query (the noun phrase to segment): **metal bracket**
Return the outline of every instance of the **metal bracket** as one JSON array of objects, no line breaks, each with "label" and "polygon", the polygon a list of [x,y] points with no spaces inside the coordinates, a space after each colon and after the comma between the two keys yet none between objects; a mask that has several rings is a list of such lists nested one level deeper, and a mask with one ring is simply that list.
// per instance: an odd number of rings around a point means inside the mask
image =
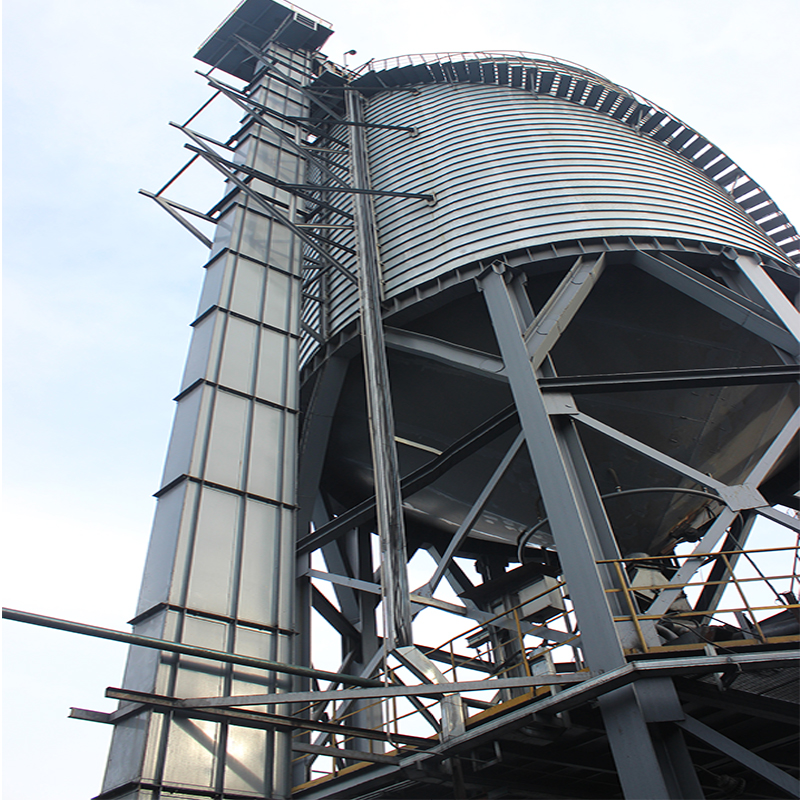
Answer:
[{"label": "metal bracket", "polygon": [[139,193],[154,200],[154,201],[188,230],[210,250],[213,246],[213,242],[198,229],[182,216],[178,213],[178,209],[198,217],[216,225],[217,220],[207,215],[140,188]]},{"label": "metal bracket", "polygon": [[746,483],[739,485],[729,486],[724,489],[720,489],[720,494],[732,511],[738,511],[763,507],[768,505],[764,498],[755,487]]},{"label": "metal bracket", "polygon": [[[441,726],[440,737],[443,742],[465,733],[466,728],[465,713],[463,702],[458,692],[451,692],[443,695],[440,701],[441,713]],[[416,676],[425,682],[435,684],[446,684],[447,680],[430,659],[423,654],[414,646],[407,646],[394,649],[393,655]]]},{"label": "metal bracket", "polygon": [[235,175],[232,169],[226,165],[222,159],[202,142],[199,138],[195,138],[188,130],[181,129],[201,146],[197,153],[201,156],[246,194],[263,208],[271,218],[289,228],[306,244],[317,252],[319,256],[340,272],[352,282],[357,284],[358,280],[352,272],[333,258],[310,237],[268,202],[257,192]]},{"label": "metal bracket", "polygon": [[543,394],[544,404],[549,416],[568,415],[573,416],[578,413],[578,409],[572,395],[565,392],[548,392]]}]

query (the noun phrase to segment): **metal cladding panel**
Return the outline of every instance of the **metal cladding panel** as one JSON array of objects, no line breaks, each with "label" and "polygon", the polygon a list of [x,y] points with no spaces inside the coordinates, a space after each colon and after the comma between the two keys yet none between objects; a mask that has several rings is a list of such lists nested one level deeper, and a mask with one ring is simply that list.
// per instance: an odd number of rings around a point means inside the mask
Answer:
[{"label": "metal cladding panel", "polygon": [[375,96],[369,103],[369,121],[418,127],[419,135],[373,129],[369,135],[373,186],[381,190],[435,193],[438,201],[433,207],[423,201],[381,197],[375,198],[387,294],[392,295],[470,261],[515,249],[578,238],[633,236],[674,237],[728,245],[782,257],[775,246],[716,184],[695,167],[665,147],[608,118],[560,99],[538,97],[501,86],[425,86],[417,93],[387,93]]},{"label": "metal cladding panel", "polygon": [[[270,221],[257,197],[238,188],[229,197],[209,263],[166,462],[134,630],[168,640],[292,663],[295,658],[294,641],[296,454],[298,414],[297,357],[299,324],[301,248],[290,228]],[[288,796],[291,784],[290,738],[283,731],[230,732],[225,725],[165,718],[137,708],[115,731],[104,789],[109,795],[138,780],[169,787],[178,796]],[[162,661],[133,647],[124,687],[161,694],[177,693],[194,696],[286,690],[290,681],[184,656]],[[270,128],[253,125],[249,136],[240,138],[235,159],[290,183],[304,180],[306,162]],[[265,106],[279,114],[307,112],[301,89],[266,77],[251,93]],[[300,219],[297,199],[253,180],[251,188],[289,202],[288,218]],[[308,73],[309,57],[277,47],[279,57],[301,74]]]},{"label": "metal cladding panel", "polygon": [[[420,199],[377,196],[375,202],[387,298],[391,297],[469,263],[522,248],[593,237],[656,237],[699,241],[759,252],[785,261],[785,256],[719,185],[685,158],[620,122],[560,98],[546,97],[506,86],[428,84],[410,92],[385,92],[374,95],[368,103],[368,122],[417,128],[418,134],[374,128],[368,132],[373,188],[380,191],[434,193],[438,201],[432,205]],[[339,330],[356,314],[355,287],[337,275],[331,281],[330,334]]]}]

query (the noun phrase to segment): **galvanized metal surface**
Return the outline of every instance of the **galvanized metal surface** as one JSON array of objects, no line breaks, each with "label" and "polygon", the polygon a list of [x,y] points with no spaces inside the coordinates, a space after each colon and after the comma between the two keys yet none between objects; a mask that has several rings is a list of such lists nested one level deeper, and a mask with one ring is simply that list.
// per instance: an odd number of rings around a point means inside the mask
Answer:
[{"label": "galvanized metal surface", "polygon": [[[460,83],[415,86],[414,91],[385,91],[370,98],[367,120],[377,123],[414,124],[418,134],[375,129],[368,132],[372,178],[375,189],[436,194],[436,203],[380,197],[375,200],[384,268],[385,290],[389,298],[468,263],[525,247],[592,237],[666,237],[714,243],[762,253],[788,263],[785,254],[724,190],[697,166],[663,144],[608,116],[561,98],[536,95],[521,88]],[[355,314],[355,294],[347,283],[334,276],[330,289],[330,331],[340,330]]]},{"label": "galvanized metal surface", "polygon": [[[420,88],[420,94],[394,93],[375,96],[370,103],[370,119],[414,119],[419,135],[403,141],[398,133],[370,132],[374,182],[378,188],[403,187],[436,191],[438,204],[432,208],[416,208],[386,200],[376,200],[389,292],[400,288],[411,276],[404,274],[397,252],[415,263],[414,278],[465,259],[475,260],[489,254],[549,241],[598,236],[662,235],[707,240],[756,250],[772,245],[710,179],[668,149],[638,135],[626,126],[565,101],[499,87],[457,85]],[[475,213],[480,213],[481,224],[476,231]]]},{"label": "galvanized metal surface", "polygon": [[[295,663],[295,511],[298,399],[297,368],[300,298],[300,244],[291,228],[279,223],[279,217],[298,219],[298,199],[274,185],[231,175],[232,188],[222,205],[178,403],[134,627],[137,634],[289,664]],[[116,722],[104,785],[107,794],[129,785],[167,786],[219,793],[242,792],[286,798],[291,788],[291,740],[285,731],[233,729],[214,721],[183,722],[151,714],[146,709]],[[160,693],[216,693],[226,691],[284,691],[292,688],[292,677],[243,666],[220,666],[184,652],[167,658],[150,649],[132,647],[124,681],[125,688]],[[234,161],[300,184],[306,167],[294,141],[294,124],[281,121],[267,128],[250,119],[237,140]],[[282,115],[301,114],[308,104],[300,89],[268,76],[252,90],[256,101]],[[293,81],[303,80],[308,68],[309,54],[275,47]],[[204,151],[205,141],[194,136],[195,143],[221,171],[233,169]],[[286,204],[281,215],[272,214],[264,196]]]},{"label": "galvanized metal surface", "polygon": [[732,195],[735,201],[785,254],[800,264],[800,238],[796,229],[780,211],[764,189],[730,158],[690,126],[652,101],[579,65],[549,56],[531,53],[492,51],[488,52],[409,55],[367,63],[353,84],[370,95],[387,88],[429,83],[444,84],[462,83],[511,86],[529,91],[538,96],[557,97],[609,117],[664,145],[690,162]]}]

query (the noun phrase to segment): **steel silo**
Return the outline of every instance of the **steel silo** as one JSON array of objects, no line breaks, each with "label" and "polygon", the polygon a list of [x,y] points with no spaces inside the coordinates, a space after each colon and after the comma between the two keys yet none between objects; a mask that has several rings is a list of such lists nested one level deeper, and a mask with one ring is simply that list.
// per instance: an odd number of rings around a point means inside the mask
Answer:
[{"label": "steel silo", "polygon": [[[800,237],[766,192],[721,150],[675,116],[625,88],[572,63],[526,53],[455,53],[407,56],[349,71],[319,53],[332,28],[312,15],[268,0],[245,0],[199,50],[211,87],[243,112],[242,126],[224,143],[182,124],[192,155],[223,173],[228,191],[207,215],[170,201],[164,191],[151,195],[211,248],[159,499],[124,686],[108,693],[122,702],[114,714],[75,713],[116,725],[103,798],[544,797],[700,798],[708,791],[793,792],[797,708],[790,686],[798,632],[794,583],[775,607],[749,603],[736,570],[757,515],[799,532],[797,520],[771,506],[797,504],[797,286]],[[422,642],[421,617],[448,613],[433,640]],[[718,615],[728,585],[741,592],[744,606]],[[427,553],[427,574],[414,587],[406,566]],[[213,242],[181,213],[216,224]],[[336,670],[319,669],[319,658],[336,659]]]},{"label": "steel silo", "polygon": [[[536,311],[544,305],[555,280],[577,261],[604,258],[606,272],[592,299],[551,354],[558,376],[684,370],[729,369],[782,363],[781,355],[757,333],[736,326],[688,292],[659,282],[676,260],[708,279],[739,257],[765,263],[790,291],[795,266],[784,250],[798,251],[791,227],[758,223],[735,199],[749,180],[733,162],[691,129],[628,90],[573,65],[532,56],[485,53],[408,57],[374,65],[350,84],[365,93],[371,180],[375,198],[385,306],[402,322],[387,332],[398,437],[424,447],[399,446],[409,469],[419,465],[424,448],[441,449],[511,401],[496,364],[487,358],[484,370],[459,369],[454,349],[447,367],[422,352],[437,346],[424,335],[474,350],[472,360],[498,355],[492,328],[472,281],[484,269],[498,262],[525,273],[528,294]],[[794,408],[791,384],[696,391],[580,394],[578,408],[729,484],[743,482],[749,467],[787,421]],[[704,502],[656,494],[616,501],[611,512],[625,552],[658,550],[683,527],[693,536],[690,517],[698,514]],[[368,490],[369,454],[358,400],[364,389],[346,386],[330,459],[331,481],[349,504]],[[607,441],[587,442],[602,490],[671,485],[668,471],[618,451]],[[465,513],[455,483],[482,482],[495,453],[481,469],[413,499],[411,512],[437,528],[455,530]],[[487,536],[515,536],[535,522],[536,490],[520,476],[531,496],[497,497],[482,525]],[[326,333],[335,348],[352,333],[358,306],[356,287],[336,273],[329,278]],[[303,351],[308,364],[324,347],[308,336]],[[354,246],[351,233],[330,234],[340,246]],[[318,304],[306,304],[308,322],[318,319]],[[415,200],[387,193],[433,196]],[[355,257],[337,256],[355,269]]]}]

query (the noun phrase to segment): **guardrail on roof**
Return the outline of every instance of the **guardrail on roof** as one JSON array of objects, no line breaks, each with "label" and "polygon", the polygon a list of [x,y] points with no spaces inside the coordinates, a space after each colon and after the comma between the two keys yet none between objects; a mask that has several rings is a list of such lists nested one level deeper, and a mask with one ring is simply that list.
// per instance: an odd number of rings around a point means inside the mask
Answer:
[{"label": "guardrail on roof", "polygon": [[729,194],[733,200],[795,265],[800,265],[800,237],[795,227],[763,188],[719,148],[681,120],[642,96],[574,63],[535,53],[486,51],[482,52],[412,54],[368,62],[353,73],[353,83],[357,88],[378,90],[418,83],[477,83],[505,85],[559,98],[606,115],[661,143],[689,161]]}]

